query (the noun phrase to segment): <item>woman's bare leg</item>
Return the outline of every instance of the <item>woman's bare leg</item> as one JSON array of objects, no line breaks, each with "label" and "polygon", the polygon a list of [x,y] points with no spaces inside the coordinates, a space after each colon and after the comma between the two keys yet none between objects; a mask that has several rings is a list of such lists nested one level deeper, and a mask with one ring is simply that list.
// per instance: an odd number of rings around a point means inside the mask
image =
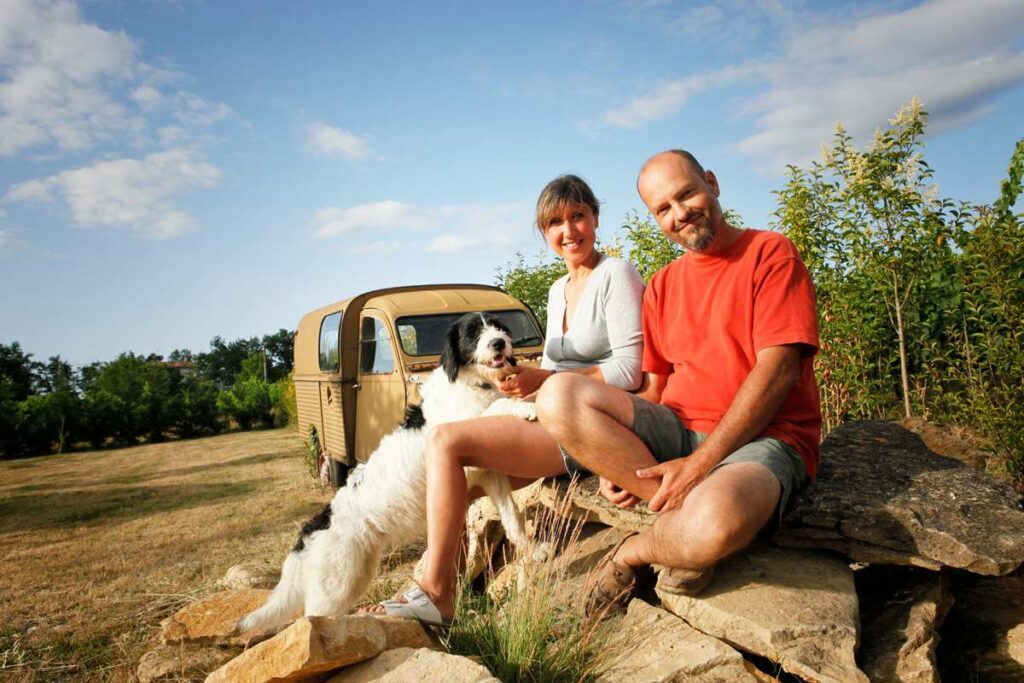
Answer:
[{"label": "woman's bare leg", "polygon": [[[467,506],[467,488],[464,467],[474,466],[529,480],[565,473],[565,469],[558,446],[539,423],[510,416],[489,416],[435,426],[429,433],[426,452],[428,545],[425,570],[420,584],[446,618],[453,614],[457,562]],[[384,611],[370,607],[373,612]]]}]

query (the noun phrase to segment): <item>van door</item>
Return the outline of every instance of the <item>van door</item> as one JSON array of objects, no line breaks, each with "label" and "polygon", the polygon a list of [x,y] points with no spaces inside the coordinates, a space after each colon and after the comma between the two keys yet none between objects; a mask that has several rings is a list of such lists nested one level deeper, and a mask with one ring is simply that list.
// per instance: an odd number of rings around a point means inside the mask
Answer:
[{"label": "van door", "polygon": [[403,420],[406,402],[405,382],[397,363],[397,350],[385,316],[371,311],[364,311],[361,317],[355,446],[356,459],[364,463],[376,448],[381,438],[392,431]]},{"label": "van door", "polygon": [[341,360],[339,350],[339,331],[343,312],[339,311],[325,317],[321,325],[319,347],[319,368],[321,373],[319,385],[319,395],[322,420],[320,434],[321,446],[331,457],[342,462],[347,460],[341,390]]}]

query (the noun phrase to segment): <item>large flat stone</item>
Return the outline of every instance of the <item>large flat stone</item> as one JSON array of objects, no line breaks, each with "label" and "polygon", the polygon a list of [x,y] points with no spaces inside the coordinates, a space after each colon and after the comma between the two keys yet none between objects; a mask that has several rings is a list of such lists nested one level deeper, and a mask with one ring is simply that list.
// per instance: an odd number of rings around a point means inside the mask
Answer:
[{"label": "large flat stone", "polygon": [[941,680],[936,661],[936,648],[939,641],[939,629],[953,601],[945,574],[898,567],[872,566],[856,572],[855,579],[860,599],[861,627],[861,645],[857,659],[873,683],[937,683]]},{"label": "large flat stone", "polygon": [[846,563],[829,554],[773,548],[764,548],[741,553],[718,566],[713,583],[698,597],[675,596],[658,591],[664,606],[698,630],[722,640],[739,649],[771,659],[785,670],[807,681],[827,683],[866,683],[868,679],[855,665],[855,652],[858,641],[858,604],[852,573]]},{"label": "large flat stone", "polygon": [[928,450],[918,436],[894,423],[854,422],[832,431],[822,446],[822,464],[818,479],[787,518],[787,526],[777,541],[781,544],[802,547],[814,546],[835,549],[856,560],[959,568],[984,575],[1004,575],[1024,564],[1024,516],[1020,497],[1010,486]]},{"label": "large flat stone", "polygon": [[328,683],[408,683],[414,681],[442,681],[446,683],[501,683],[486,667],[468,658],[424,648],[397,648],[382,653],[373,659],[347,668],[329,679]]},{"label": "large flat stone", "polygon": [[704,634],[691,627],[678,617],[662,609],[650,605],[635,598],[630,603],[625,617],[617,628],[618,636],[612,639],[609,644],[613,652],[619,653],[620,659],[598,679],[598,683],[658,683],[672,681],[691,681],[695,683],[727,683],[747,681],[753,683],[757,680],[747,672],[742,655],[721,641]]},{"label": "large flat stone", "polygon": [[161,634],[165,644],[186,641],[196,643],[247,644],[249,638],[245,635],[236,635],[234,631],[237,620],[263,605],[272,591],[264,589],[240,589],[225,591],[194,601],[163,621]]},{"label": "large flat stone", "polygon": [[206,683],[232,683],[240,681],[251,683],[278,683],[323,680],[327,674],[342,668],[374,657],[383,651],[400,647],[431,647],[431,640],[417,621],[366,614],[356,614],[338,618],[324,617],[301,618],[275,636],[249,649],[207,677]]}]

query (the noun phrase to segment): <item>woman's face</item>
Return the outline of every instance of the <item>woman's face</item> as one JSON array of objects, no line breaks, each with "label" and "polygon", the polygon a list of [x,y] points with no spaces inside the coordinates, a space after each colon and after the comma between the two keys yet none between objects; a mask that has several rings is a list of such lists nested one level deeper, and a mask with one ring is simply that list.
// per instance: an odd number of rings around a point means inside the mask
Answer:
[{"label": "woman's face", "polygon": [[554,252],[565,260],[567,265],[579,265],[587,262],[593,255],[596,238],[597,218],[589,206],[577,204],[568,204],[550,219],[545,227],[544,233],[547,242]]}]

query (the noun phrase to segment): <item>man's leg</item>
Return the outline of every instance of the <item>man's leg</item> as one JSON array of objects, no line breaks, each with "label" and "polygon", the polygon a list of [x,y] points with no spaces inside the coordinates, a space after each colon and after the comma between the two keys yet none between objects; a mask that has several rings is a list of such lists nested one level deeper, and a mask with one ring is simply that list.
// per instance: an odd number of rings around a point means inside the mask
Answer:
[{"label": "man's leg", "polygon": [[725,465],[714,471],[691,491],[680,508],[660,514],[649,532],[633,537],[621,547],[614,560],[622,564],[635,567],[650,564],[657,564],[675,568],[702,570],[712,566],[728,556],[748,546],[776,512],[782,489],[778,479],[766,466],[751,462],[739,462]]},{"label": "man's leg", "polygon": [[644,500],[650,500],[658,489],[658,481],[636,477],[636,470],[658,464],[644,443],[632,430],[634,415],[633,398],[626,392],[593,379],[570,373],[559,373],[548,379],[542,386],[536,400],[538,419],[551,436],[583,466]]}]

